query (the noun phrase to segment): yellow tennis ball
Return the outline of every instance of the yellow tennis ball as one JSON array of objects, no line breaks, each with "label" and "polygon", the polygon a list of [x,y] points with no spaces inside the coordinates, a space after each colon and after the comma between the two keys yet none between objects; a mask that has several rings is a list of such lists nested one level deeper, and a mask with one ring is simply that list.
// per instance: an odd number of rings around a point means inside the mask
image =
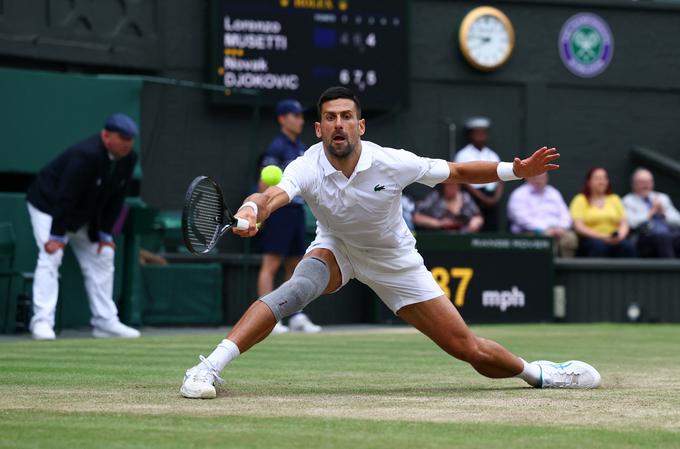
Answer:
[{"label": "yellow tennis ball", "polygon": [[265,185],[269,186],[273,186],[277,185],[280,181],[282,177],[283,172],[278,166],[274,165],[268,165],[262,169],[261,174],[261,179]]}]

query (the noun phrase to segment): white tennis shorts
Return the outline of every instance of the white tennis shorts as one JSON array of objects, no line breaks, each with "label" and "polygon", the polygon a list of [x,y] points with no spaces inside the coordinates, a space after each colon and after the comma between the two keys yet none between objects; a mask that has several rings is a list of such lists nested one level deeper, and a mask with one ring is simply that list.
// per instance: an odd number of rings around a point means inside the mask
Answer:
[{"label": "white tennis shorts", "polygon": [[323,235],[317,234],[316,238],[307,249],[307,252],[321,248],[330,250],[334,255],[342,274],[342,286],[354,278],[371,288],[391,311],[396,314],[402,307],[432,299],[444,295],[443,291],[426,268],[422,257],[415,248],[375,249],[359,249],[347,245],[339,239],[327,234]]}]

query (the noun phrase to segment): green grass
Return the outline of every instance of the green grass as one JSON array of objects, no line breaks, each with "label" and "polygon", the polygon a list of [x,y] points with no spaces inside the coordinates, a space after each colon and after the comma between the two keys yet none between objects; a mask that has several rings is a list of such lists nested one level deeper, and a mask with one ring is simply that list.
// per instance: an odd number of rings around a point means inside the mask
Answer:
[{"label": "green grass", "polygon": [[480,377],[466,365],[447,356],[424,337],[415,332],[337,333],[306,336],[288,335],[272,337],[230,365],[223,374],[226,383],[212,402],[180,399],[178,389],[185,369],[196,363],[198,353],[208,354],[222,335],[147,337],[134,341],[77,339],[48,342],[18,341],[0,343],[0,448],[116,448],[120,447],[159,448],[398,448],[487,448],[538,447],[563,448],[595,447],[600,448],[680,448],[680,326],[655,325],[527,325],[519,326],[478,326],[475,332],[498,341],[525,358],[584,359],[594,364],[603,375],[604,388],[593,391],[533,390],[517,379],[494,381]]}]

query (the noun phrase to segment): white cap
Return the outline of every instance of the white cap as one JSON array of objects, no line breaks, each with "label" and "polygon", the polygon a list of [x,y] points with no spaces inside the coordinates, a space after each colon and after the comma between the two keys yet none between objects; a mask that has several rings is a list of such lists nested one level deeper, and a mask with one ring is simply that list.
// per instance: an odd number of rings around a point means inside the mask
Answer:
[{"label": "white cap", "polygon": [[485,129],[489,128],[492,122],[488,118],[479,116],[481,117],[471,117],[465,121],[465,128],[468,129],[481,129],[479,128]]}]

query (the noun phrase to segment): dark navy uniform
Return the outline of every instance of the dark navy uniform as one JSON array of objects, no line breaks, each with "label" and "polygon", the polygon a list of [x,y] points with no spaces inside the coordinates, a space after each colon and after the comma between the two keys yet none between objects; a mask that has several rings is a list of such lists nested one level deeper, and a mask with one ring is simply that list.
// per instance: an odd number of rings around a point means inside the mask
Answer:
[{"label": "dark navy uniform", "polygon": [[100,232],[110,235],[114,224],[121,210],[127,189],[137,158],[134,152],[117,161],[112,160],[102,142],[100,135],[96,134],[70,147],[55,158],[40,171],[28,191],[27,198],[28,202],[41,211],[52,216],[51,234],[55,236],[63,236],[68,232],[74,232],[88,224],[88,234],[93,242],[100,240]]},{"label": "dark navy uniform", "polygon": [[[260,246],[263,253],[280,255],[285,257],[292,256],[302,256],[305,252],[305,223],[304,200],[298,196],[292,199],[291,203],[275,211],[267,220],[263,228],[259,233],[260,237]],[[273,140],[264,155],[261,166],[276,165],[283,170],[291,162],[304,153],[306,147],[299,139],[292,141],[281,131],[278,136]]]}]

